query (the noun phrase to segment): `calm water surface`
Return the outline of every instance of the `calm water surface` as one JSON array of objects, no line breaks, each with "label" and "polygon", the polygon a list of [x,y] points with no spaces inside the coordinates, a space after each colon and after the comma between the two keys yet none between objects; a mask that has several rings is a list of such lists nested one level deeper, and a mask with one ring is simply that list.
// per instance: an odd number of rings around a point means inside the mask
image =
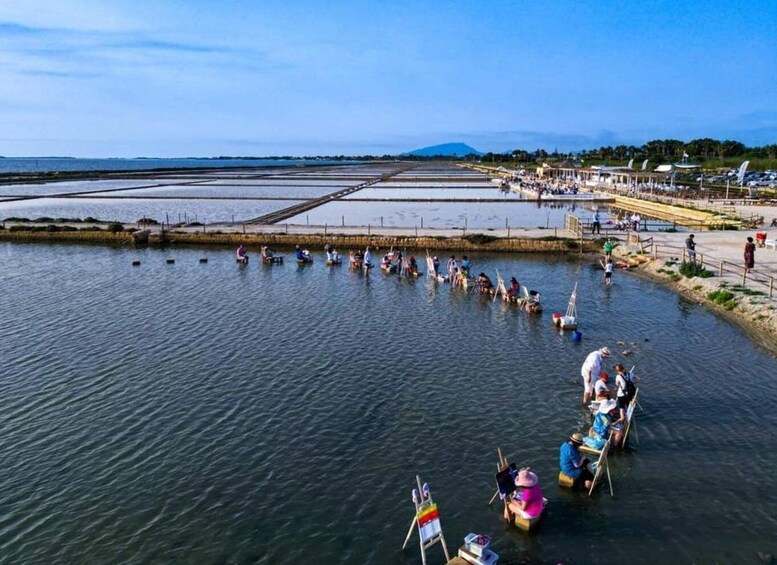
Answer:
[{"label": "calm water surface", "polygon": [[[87,246],[1,245],[0,309],[3,313],[0,449],[5,472],[0,477],[0,561],[4,563],[420,563],[415,538],[408,552],[399,551],[414,513],[410,493],[416,472],[433,486],[451,551],[469,531],[490,533],[503,562],[586,563],[759,563],[758,552],[775,554],[777,447],[777,361],[750,343],[738,328],[648,282],[617,272],[612,288],[604,289],[600,272],[574,260],[501,255],[475,256],[475,271],[512,275],[543,292],[547,312],[535,318],[504,304],[430,282],[325,267],[320,253],[310,267],[236,265],[231,250],[93,248]],[[585,426],[578,375],[585,354],[603,344],[643,376],[637,450],[611,458],[615,498],[600,491],[593,499],[558,489],[556,484],[558,447],[568,434]],[[497,447],[538,473],[549,504],[547,516],[533,536],[507,529],[486,503],[493,491]],[[575,281],[580,282],[581,345],[551,329],[550,312],[563,308]]]},{"label": "calm water surface", "polygon": [[245,221],[301,202],[292,200],[203,200],[167,199],[163,200],[134,198],[46,198],[0,203],[0,217],[23,217],[31,219],[43,217],[60,218],[80,218],[91,217],[107,221],[134,222],[141,218],[152,218],[161,222],[168,216],[171,223],[185,216],[191,221],[195,220],[208,223],[219,222]]}]

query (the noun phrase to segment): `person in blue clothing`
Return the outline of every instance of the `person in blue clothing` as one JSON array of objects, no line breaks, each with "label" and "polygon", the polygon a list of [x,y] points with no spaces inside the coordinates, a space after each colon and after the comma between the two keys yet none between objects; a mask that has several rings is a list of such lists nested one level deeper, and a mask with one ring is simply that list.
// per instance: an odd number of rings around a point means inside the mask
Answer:
[{"label": "person in blue clothing", "polygon": [[311,259],[308,251],[303,249],[298,245],[296,247],[295,254],[297,261],[304,262],[306,263],[311,261]]},{"label": "person in blue clothing", "polygon": [[468,276],[470,271],[471,271],[472,266],[471,262],[465,254],[462,258],[462,261],[460,270],[462,274],[462,276],[466,277]]},{"label": "person in blue clothing", "polygon": [[594,476],[588,468],[589,460],[583,457],[578,448],[583,444],[583,435],[578,432],[571,435],[569,440],[563,443],[560,449],[560,460],[559,458],[560,471],[564,474],[573,479],[573,489],[590,489]]},{"label": "person in blue clothing", "polygon": [[592,234],[597,233],[595,234],[599,234],[601,225],[600,221],[600,217],[598,211],[595,211],[593,215],[592,232]]},{"label": "person in blue clothing", "polygon": [[618,413],[616,400],[609,399],[602,402],[595,417],[593,425],[593,430],[602,445],[607,439],[611,437],[611,445],[616,448],[620,443],[622,435],[622,421]]},{"label": "person in blue clothing", "polygon": [[369,270],[372,266],[372,256],[371,251],[369,246],[367,246],[365,250],[364,256],[363,258],[364,268]]}]

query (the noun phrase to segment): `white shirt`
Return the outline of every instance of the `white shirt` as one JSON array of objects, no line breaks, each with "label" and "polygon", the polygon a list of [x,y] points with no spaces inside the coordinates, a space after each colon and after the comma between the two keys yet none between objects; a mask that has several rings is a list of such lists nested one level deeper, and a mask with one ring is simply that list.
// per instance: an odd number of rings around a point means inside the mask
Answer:
[{"label": "white shirt", "polygon": [[588,373],[590,370],[592,381],[598,379],[601,371],[601,366],[602,358],[600,353],[597,349],[588,355],[581,369],[581,374],[585,380],[588,378]]},{"label": "white shirt", "polygon": [[596,395],[599,396],[609,391],[607,383],[600,379],[595,382],[594,390]]},{"label": "white shirt", "polygon": [[626,396],[626,379],[631,380],[631,373],[627,373],[626,375],[621,375],[619,373],[616,377],[617,396],[622,397]]},{"label": "white shirt", "polygon": [[605,273],[609,273],[612,274],[613,270],[613,263],[606,263],[605,266],[605,270],[604,268]]}]

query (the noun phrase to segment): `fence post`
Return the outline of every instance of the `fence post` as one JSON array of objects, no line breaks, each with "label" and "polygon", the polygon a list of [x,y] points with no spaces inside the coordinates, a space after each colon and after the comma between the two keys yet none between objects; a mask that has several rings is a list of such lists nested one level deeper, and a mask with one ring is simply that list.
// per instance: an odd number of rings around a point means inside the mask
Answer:
[{"label": "fence post", "polygon": [[747,269],[743,269],[742,286],[744,287],[746,283],[746,281]]},{"label": "fence post", "polygon": [[723,268],[724,262],[722,261],[720,261],[719,271],[720,273],[719,275],[722,279],[723,275]]},{"label": "fence post", "polygon": [[774,277],[772,276],[770,276],[769,289],[769,297],[772,298],[773,294],[773,289]]}]

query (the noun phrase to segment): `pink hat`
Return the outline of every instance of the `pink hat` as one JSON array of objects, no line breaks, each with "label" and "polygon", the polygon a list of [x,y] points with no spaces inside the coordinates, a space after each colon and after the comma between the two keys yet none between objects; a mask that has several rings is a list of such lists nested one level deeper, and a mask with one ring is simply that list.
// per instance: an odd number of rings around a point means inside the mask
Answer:
[{"label": "pink hat", "polygon": [[515,484],[520,487],[532,487],[538,484],[538,478],[535,473],[531,472],[529,468],[525,468],[520,470],[518,475],[515,480]]}]

